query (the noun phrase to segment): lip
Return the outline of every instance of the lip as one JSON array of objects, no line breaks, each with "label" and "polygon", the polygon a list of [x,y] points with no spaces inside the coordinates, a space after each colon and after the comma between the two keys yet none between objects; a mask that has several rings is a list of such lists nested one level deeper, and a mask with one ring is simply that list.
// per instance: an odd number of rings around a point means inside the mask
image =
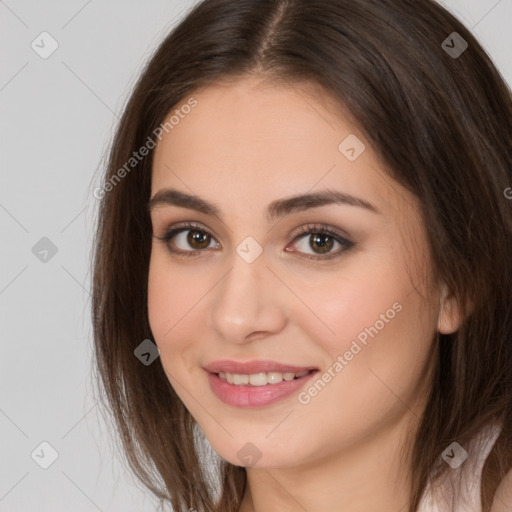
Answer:
[{"label": "lip", "polygon": [[280,363],[270,360],[257,360],[242,362],[231,360],[218,360],[204,366],[203,368],[210,373],[218,373],[223,372],[241,374],[251,374],[272,372],[289,373],[299,373],[303,371],[317,370],[318,368],[311,366],[298,366]]},{"label": "lip", "polygon": [[[224,360],[212,363],[205,366],[211,390],[225,404],[241,408],[250,408],[268,406],[288,397],[295,393],[309,381],[319,370],[314,367],[305,367],[283,364],[268,360],[250,361],[246,363]],[[217,374],[221,372],[248,374],[268,372],[274,371],[284,373],[297,373],[309,370],[309,373],[297,379],[282,382],[275,384],[268,384],[263,386],[239,385],[230,384],[220,378]]]}]

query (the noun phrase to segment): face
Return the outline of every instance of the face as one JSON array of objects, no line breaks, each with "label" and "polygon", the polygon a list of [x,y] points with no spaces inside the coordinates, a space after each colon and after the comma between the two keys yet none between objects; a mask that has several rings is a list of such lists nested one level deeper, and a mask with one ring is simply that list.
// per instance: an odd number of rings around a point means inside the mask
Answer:
[{"label": "face", "polygon": [[[433,282],[425,231],[415,198],[387,175],[369,144],[337,103],[308,84],[294,89],[264,84],[253,79],[242,79],[236,83],[212,85],[192,95],[197,103],[164,135],[155,150],[151,187],[153,237],[148,284],[150,325],[167,378],[218,454],[233,464],[260,467],[292,467],[339,455],[409,417],[420,414],[428,386],[425,372],[431,361],[432,340],[436,330],[454,332],[456,318]],[[322,198],[288,200],[308,194],[321,194],[332,193]],[[195,202],[183,195],[198,196]]]}]

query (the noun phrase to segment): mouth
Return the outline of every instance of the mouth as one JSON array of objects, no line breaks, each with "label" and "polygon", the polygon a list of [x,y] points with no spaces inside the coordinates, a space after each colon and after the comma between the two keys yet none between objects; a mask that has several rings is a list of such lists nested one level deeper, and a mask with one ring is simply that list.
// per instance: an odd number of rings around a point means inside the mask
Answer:
[{"label": "mouth", "polygon": [[245,408],[266,406],[291,396],[302,388],[319,370],[313,367],[303,367],[278,363],[273,361],[260,361],[249,362],[218,361],[204,367],[208,375],[208,379],[212,392],[223,402],[232,406]]},{"label": "mouth", "polygon": [[305,370],[297,373],[293,372],[279,372],[275,371],[271,372],[262,372],[250,374],[243,374],[224,372],[213,373],[216,375],[223,381],[236,386],[247,386],[247,385],[256,387],[279,384],[284,381],[290,382],[288,381],[298,380],[309,374],[318,371],[316,370]]}]

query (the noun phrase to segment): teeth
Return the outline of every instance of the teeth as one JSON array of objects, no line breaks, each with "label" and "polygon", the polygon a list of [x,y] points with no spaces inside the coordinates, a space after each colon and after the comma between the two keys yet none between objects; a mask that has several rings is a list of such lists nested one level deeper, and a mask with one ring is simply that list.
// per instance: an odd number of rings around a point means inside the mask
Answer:
[{"label": "teeth", "polygon": [[237,374],[233,374],[233,378],[235,386],[236,385],[245,385],[249,384],[249,380],[250,376],[249,375]]},{"label": "teeth", "polygon": [[227,381],[228,383],[236,385],[242,385],[263,386],[269,384],[276,384],[282,382],[283,380],[290,381],[295,378],[299,378],[309,373],[310,371],[306,370],[296,374],[289,372],[285,373],[277,372],[260,373],[247,375],[248,374],[233,374],[226,372],[221,372],[218,374],[221,380]]}]

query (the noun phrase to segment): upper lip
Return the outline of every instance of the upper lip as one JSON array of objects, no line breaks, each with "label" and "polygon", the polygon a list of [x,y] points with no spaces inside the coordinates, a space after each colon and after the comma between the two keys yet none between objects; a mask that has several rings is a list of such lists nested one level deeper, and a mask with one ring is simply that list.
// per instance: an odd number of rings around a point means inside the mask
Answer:
[{"label": "upper lip", "polygon": [[236,374],[251,374],[272,372],[289,373],[299,373],[305,371],[316,370],[316,367],[308,366],[300,366],[285,364],[270,360],[254,360],[245,362],[241,362],[232,360],[218,360],[204,366],[204,369],[212,373],[220,373],[220,372]]}]

